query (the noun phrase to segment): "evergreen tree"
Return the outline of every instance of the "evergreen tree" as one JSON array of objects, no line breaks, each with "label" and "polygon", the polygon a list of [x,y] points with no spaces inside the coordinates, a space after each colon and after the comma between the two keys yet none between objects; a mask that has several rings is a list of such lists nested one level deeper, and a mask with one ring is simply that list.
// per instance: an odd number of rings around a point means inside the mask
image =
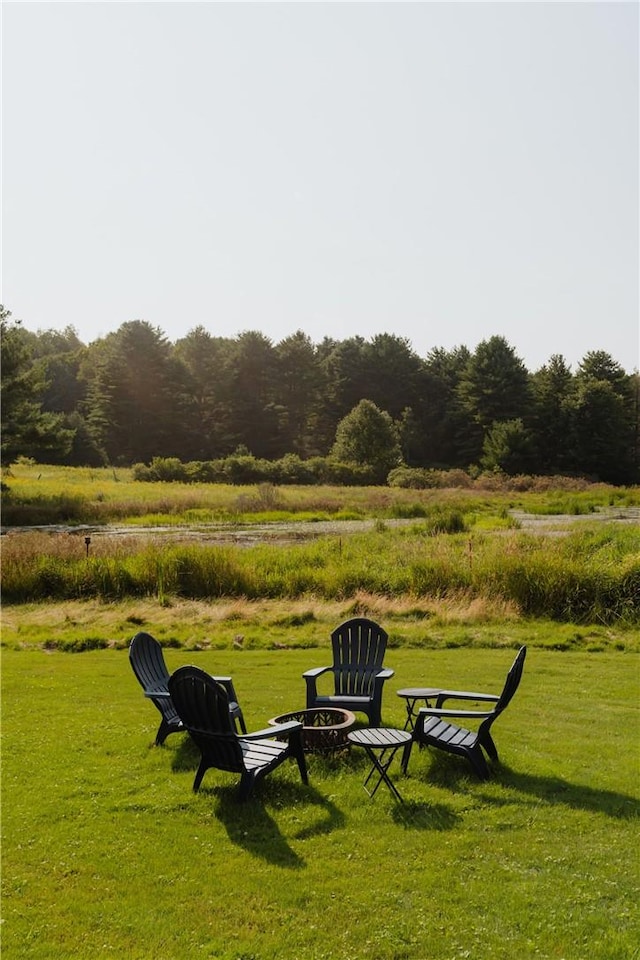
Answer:
[{"label": "evergreen tree", "polygon": [[525,427],[521,418],[515,420],[495,422],[486,434],[483,443],[483,454],[481,460],[481,465],[485,470],[493,472],[501,472],[511,475],[527,473],[533,468],[533,447],[531,433]]},{"label": "evergreen tree", "polygon": [[110,334],[93,354],[94,372],[89,384],[86,406],[88,424],[110,463],[130,464],[137,461],[150,462],[154,456],[179,457],[185,455],[185,402],[183,369],[172,357],[170,345],[160,330],[143,321],[136,320],[123,324],[116,333]]},{"label": "evergreen tree", "polygon": [[230,433],[233,439],[233,447],[242,444],[255,456],[273,459],[287,452],[283,447],[281,436],[284,431],[285,412],[277,398],[277,357],[271,340],[257,331],[246,331],[236,338],[230,361]]},{"label": "evergreen tree", "polygon": [[536,453],[535,472],[543,474],[561,474],[575,472],[574,443],[573,397],[575,392],[574,377],[561,355],[552,355],[547,363],[531,377],[533,400],[533,410],[532,423]]},{"label": "evergreen tree", "polygon": [[421,463],[425,466],[438,468],[453,467],[466,467],[470,461],[467,451],[471,448],[475,451],[481,443],[482,433],[462,404],[459,393],[459,386],[471,357],[470,351],[463,345],[448,351],[436,347],[428,355],[425,363],[421,406],[413,411],[422,431]]},{"label": "evergreen tree", "polygon": [[319,412],[320,394],[323,377],[316,351],[309,337],[300,330],[283,340],[275,348],[277,369],[276,384],[276,394],[277,402],[284,412],[281,441],[284,451],[295,453],[302,457],[319,454],[315,432]]},{"label": "evergreen tree", "polygon": [[34,363],[31,349],[32,339],[23,329],[19,321],[11,321],[11,313],[0,304],[0,347],[2,376],[0,390],[1,432],[1,462],[6,468],[20,456],[29,456],[41,461],[53,456],[63,456],[70,451],[73,436],[72,431],[65,428],[61,416],[42,410],[41,396],[46,387],[41,370]]},{"label": "evergreen tree", "polygon": [[469,360],[460,382],[458,390],[463,407],[471,419],[480,429],[481,433],[475,437],[471,436],[469,448],[466,452],[468,463],[475,461],[481,453],[484,436],[495,422],[520,419],[526,424],[530,415],[531,399],[529,376],[524,364],[503,336],[495,336],[480,343]]},{"label": "evergreen tree", "polygon": [[579,385],[575,401],[575,458],[580,471],[594,480],[615,483],[626,483],[635,482],[633,474],[631,435],[623,401],[609,382],[601,380],[587,380]]},{"label": "evergreen tree", "polygon": [[197,326],[175,344],[173,354],[183,367],[185,379],[185,443],[189,452],[189,459],[206,460],[226,455],[235,447],[231,436],[230,382],[231,374],[231,358],[235,347],[233,339],[212,336],[203,326]]},{"label": "evergreen tree", "polygon": [[580,472],[599,480],[615,483],[638,483],[638,472],[636,454],[637,432],[637,401],[633,379],[607,354],[601,351],[587,353],[580,365],[576,377],[576,392],[573,407],[574,432],[575,436],[574,457],[577,468]]},{"label": "evergreen tree", "polygon": [[407,339],[390,334],[379,334],[363,346],[362,356],[366,385],[362,398],[371,399],[376,405],[385,410],[394,418],[398,418],[406,407],[415,408],[420,404],[424,363],[412,349]]},{"label": "evergreen tree", "polygon": [[365,339],[359,336],[340,341],[325,340],[319,349],[319,354],[325,385],[321,411],[318,420],[318,439],[324,453],[328,451],[334,438],[338,422],[364,398],[368,399],[369,385],[364,355]]}]

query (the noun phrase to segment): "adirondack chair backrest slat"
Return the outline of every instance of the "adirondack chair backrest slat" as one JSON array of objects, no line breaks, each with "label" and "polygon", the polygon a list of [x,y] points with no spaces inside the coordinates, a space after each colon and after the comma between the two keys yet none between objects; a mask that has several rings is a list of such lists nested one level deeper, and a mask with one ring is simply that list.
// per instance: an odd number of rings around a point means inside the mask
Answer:
[{"label": "adirondack chair backrest slat", "polygon": [[341,625],[332,633],[333,669],[335,684],[335,695],[340,696],[372,696],[374,676],[382,669],[388,638],[387,633],[377,624],[365,618],[354,618]]},{"label": "adirondack chair backrest slat", "polygon": [[526,655],[526,648],[524,645],[518,653],[507,675],[504,687],[499,700],[496,705],[494,713],[497,714],[503,711],[509,703],[518,689],[523,672],[524,662]]},{"label": "adirondack chair backrest slat", "polygon": [[524,645],[519,651],[509,671],[501,694],[490,717],[483,721],[479,729],[479,734],[489,730],[493,722],[506,708],[517,691],[522,675],[527,648]]},{"label": "adirondack chair backrest slat", "polygon": [[130,646],[129,655],[132,668],[141,685],[145,690],[162,689],[167,689],[169,674],[165,662],[161,645],[150,635],[146,633],[138,633],[133,639]]}]

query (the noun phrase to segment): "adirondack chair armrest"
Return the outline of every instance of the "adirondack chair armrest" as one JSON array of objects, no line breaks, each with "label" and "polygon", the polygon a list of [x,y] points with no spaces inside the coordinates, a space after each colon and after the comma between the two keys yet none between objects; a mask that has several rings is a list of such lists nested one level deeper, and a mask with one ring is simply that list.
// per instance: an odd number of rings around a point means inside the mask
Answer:
[{"label": "adirondack chair armrest", "polygon": [[303,724],[298,721],[291,721],[275,725],[264,729],[246,734],[237,735],[239,740],[258,740],[263,739],[286,738],[292,734],[303,730]]},{"label": "adirondack chair armrest", "polygon": [[444,690],[439,690],[436,701],[436,708],[441,708],[444,702],[449,699],[464,700],[469,700],[481,702],[496,702],[500,699],[499,695],[466,691]]},{"label": "adirondack chair armrest", "polygon": [[309,669],[303,673],[303,678],[308,679],[314,679],[324,673],[329,671],[334,668],[331,666],[325,666]]},{"label": "adirondack chair armrest", "polygon": [[333,670],[333,666],[325,666],[321,667],[313,668],[304,672],[303,675],[306,685],[307,695],[307,703],[308,705],[314,701],[317,694],[317,680],[320,676]]},{"label": "adirondack chair armrest", "polygon": [[157,690],[153,690],[149,689],[144,691],[144,697],[151,699],[170,699],[170,695],[169,691],[165,689]]},{"label": "adirondack chair armrest", "polygon": [[393,669],[385,668],[377,672],[375,680],[383,680],[389,679],[394,676],[395,671]]},{"label": "adirondack chair armrest", "polygon": [[477,711],[450,709],[444,709],[424,707],[419,710],[419,718],[425,716],[455,718],[487,718],[493,715],[493,711]]}]

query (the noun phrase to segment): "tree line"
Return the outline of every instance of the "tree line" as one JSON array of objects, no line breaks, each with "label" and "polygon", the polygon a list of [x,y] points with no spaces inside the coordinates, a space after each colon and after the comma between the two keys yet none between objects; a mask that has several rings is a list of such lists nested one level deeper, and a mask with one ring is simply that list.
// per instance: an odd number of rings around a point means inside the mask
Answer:
[{"label": "tree line", "polygon": [[240,453],[272,461],[293,454],[303,461],[323,457],[375,466],[385,471],[402,464],[421,468],[501,471],[508,474],[575,475],[617,484],[631,484],[640,481],[639,372],[628,373],[605,351],[587,352],[574,373],[561,355],[555,354],[539,369],[530,373],[504,336],[492,336],[475,347],[434,348],[422,359],[406,338],[390,334],[314,342],[301,330],[275,343],[259,331],[246,331],[233,338],[217,337],[198,325],[174,343],[148,321],[135,320],[86,345],[72,328],[29,332],[1,307],[2,395],[2,462],[5,467],[22,455],[42,462],[83,466],[148,464],[155,458],[176,458],[184,463],[216,460]]}]

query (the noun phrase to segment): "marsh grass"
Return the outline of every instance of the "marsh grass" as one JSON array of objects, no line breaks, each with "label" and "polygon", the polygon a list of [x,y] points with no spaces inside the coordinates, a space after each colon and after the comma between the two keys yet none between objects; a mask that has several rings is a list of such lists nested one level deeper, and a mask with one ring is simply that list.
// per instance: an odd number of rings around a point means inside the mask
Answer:
[{"label": "marsh grass", "polygon": [[[404,779],[395,760],[391,772],[406,801],[400,807],[382,787],[372,802],[361,788],[367,763],[358,751],[331,759],[309,757],[310,785],[303,787],[292,764],[273,772],[246,805],[236,804],[234,776],[209,770],[198,796],[190,792],[197,756],[187,737],[174,734],[163,748],[151,747],[159,716],[141,693],[122,650],[89,651],[75,656],[32,650],[5,651],[3,655],[3,956],[45,960],[125,957],[135,960],[216,957],[220,960],[334,960],[450,960],[482,956],[497,960],[546,958],[624,960],[636,957],[640,934],[637,906],[638,724],[638,667],[636,655],[530,651],[517,698],[493,728],[504,765],[483,784],[457,759],[416,750]],[[240,652],[190,651],[187,659],[211,671],[231,672],[252,730],[301,703],[303,670],[323,662],[316,650],[261,650]],[[396,672],[383,701],[385,722],[402,726],[405,711],[394,690],[419,683],[496,689],[513,657],[513,650],[422,650],[393,648],[386,657]],[[185,662],[185,651],[166,649],[170,670]]]},{"label": "marsh grass", "polygon": [[437,534],[430,523],[418,521],[407,528],[389,528],[380,523],[371,532],[344,537],[328,536],[295,545],[259,544],[248,549],[199,543],[153,541],[148,538],[96,538],[87,557],[82,539],[64,534],[22,534],[4,537],[2,553],[2,593],[6,604],[96,598],[111,601],[134,597],[155,597],[167,603],[173,598],[208,600],[226,598],[299,600],[303,597],[343,601],[361,592],[392,598],[426,599],[465,596],[473,600],[512,605],[521,615],[582,623],[638,623],[640,616],[640,528],[599,524],[597,529],[583,528],[561,537],[540,536],[518,531]]},{"label": "marsh grass", "polygon": [[[428,517],[432,511],[458,511],[464,516],[488,517],[510,508],[546,513],[582,514],[614,506],[640,506],[640,488],[618,488],[566,478],[501,478],[489,475],[473,481],[465,474],[465,486],[416,490],[396,487],[358,487],[257,484],[249,485],[168,482],[148,483],[133,480],[132,469],[86,468],[19,463],[4,473],[3,524],[12,526],[62,523],[81,524],[134,522],[179,524],[190,522],[189,516],[198,516],[198,522],[230,522],[255,521],[257,517],[283,519],[306,515],[320,519],[331,517]],[[452,482],[460,471],[450,471]]]}]

